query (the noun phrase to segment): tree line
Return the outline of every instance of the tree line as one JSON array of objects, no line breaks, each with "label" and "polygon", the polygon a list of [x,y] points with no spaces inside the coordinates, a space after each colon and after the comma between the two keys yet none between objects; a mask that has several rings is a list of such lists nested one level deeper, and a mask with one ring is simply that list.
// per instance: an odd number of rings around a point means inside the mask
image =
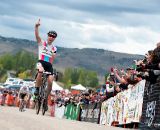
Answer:
[{"label": "tree line", "polygon": [[[8,53],[0,56],[0,81],[3,82],[5,81],[7,77],[6,73],[8,72],[6,71],[13,71],[15,72],[15,76],[23,79],[26,78],[34,78],[36,72],[35,67],[36,64],[38,59],[37,58],[33,53],[30,53],[26,51],[21,51],[14,54],[12,54]],[[66,68],[64,72],[59,72],[59,81],[63,82],[65,88],[71,88],[69,87],[73,84],[81,84],[87,87],[95,87],[99,84],[98,83],[97,73],[93,71],[87,70],[83,68]]]}]

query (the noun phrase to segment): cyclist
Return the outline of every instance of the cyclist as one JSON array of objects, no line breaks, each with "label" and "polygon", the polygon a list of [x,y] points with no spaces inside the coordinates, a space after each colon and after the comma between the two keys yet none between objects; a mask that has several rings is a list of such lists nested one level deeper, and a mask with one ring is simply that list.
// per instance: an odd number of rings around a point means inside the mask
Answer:
[{"label": "cyclist", "polygon": [[[54,31],[50,31],[46,34],[48,34],[48,37],[46,41],[42,40],[40,36],[39,35],[39,30],[40,22],[40,18],[37,23],[35,25],[35,36],[38,44],[39,56],[38,65],[37,63],[38,67],[38,71],[36,79],[36,86],[35,95],[38,95],[39,91],[39,87],[41,86],[42,82],[42,75],[43,71],[46,71],[52,73],[48,76],[48,80],[47,83],[48,81],[47,92],[47,98],[48,100],[48,95],[49,95],[52,89],[52,83],[54,79],[53,72],[53,70],[52,63],[55,57],[57,50],[57,49],[53,44],[54,41],[57,36],[57,33]],[[46,104],[46,112],[48,108],[48,107]],[[47,101],[46,102],[47,104]]]},{"label": "cyclist", "polygon": [[29,89],[29,87],[25,85],[23,85],[20,89],[18,95],[19,101],[20,99],[20,103],[21,105],[21,101],[24,100],[25,100],[25,102],[26,104],[29,97],[29,92],[30,94]]}]

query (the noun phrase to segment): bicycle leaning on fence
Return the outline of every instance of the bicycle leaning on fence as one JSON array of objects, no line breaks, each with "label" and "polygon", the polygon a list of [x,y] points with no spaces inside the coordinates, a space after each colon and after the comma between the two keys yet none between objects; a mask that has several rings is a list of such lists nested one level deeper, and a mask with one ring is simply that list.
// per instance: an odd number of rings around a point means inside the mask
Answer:
[{"label": "bicycle leaning on fence", "polygon": [[44,115],[46,111],[47,103],[47,81],[48,75],[52,74],[49,72],[44,71],[42,74],[42,84],[39,89],[39,93],[36,97],[35,102],[36,114],[39,114],[40,109],[42,109],[42,115]]}]

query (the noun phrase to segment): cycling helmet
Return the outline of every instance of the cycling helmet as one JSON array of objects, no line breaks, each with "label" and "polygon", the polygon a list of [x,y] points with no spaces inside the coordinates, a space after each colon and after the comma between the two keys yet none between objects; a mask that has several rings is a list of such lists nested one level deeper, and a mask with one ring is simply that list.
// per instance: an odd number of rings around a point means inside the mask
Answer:
[{"label": "cycling helmet", "polygon": [[57,37],[57,33],[54,31],[50,31],[49,30],[48,35],[53,37],[56,38]]},{"label": "cycling helmet", "polygon": [[21,86],[23,87],[23,91],[24,89],[25,91],[29,88],[26,86]]}]

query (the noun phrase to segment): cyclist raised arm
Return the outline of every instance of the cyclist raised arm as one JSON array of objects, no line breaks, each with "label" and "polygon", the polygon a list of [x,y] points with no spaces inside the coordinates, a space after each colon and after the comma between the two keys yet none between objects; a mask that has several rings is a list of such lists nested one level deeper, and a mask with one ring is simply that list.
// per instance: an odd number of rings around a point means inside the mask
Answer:
[{"label": "cyclist raised arm", "polygon": [[35,25],[35,35],[38,45],[41,41],[41,39],[39,35],[39,30],[40,22],[40,18],[37,23]]},{"label": "cyclist raised arm", "polygon": [[54,60],[57,50],[57,49],[53,44],[54,41],[57,36],[57,33],[54,31],[50,31],[47,33],[48,37],[46,41],[42,40],[39,35],[39,30],[40,22],[40,18],[37,23],[35,25],[35,36],[38,43],[39,58],[38,63],[39,67],[38,68],[38,73],[36,79],[36,88],[35,95],[38,95],[39,91],[39,87],[41,86],[42,82],[42,72],[45,71],[52,73],[48,76],[48,80],[47,95],[47,99],[52,89],[52,83],[54,79],[53,74],[53,69],[52,64]]}]

